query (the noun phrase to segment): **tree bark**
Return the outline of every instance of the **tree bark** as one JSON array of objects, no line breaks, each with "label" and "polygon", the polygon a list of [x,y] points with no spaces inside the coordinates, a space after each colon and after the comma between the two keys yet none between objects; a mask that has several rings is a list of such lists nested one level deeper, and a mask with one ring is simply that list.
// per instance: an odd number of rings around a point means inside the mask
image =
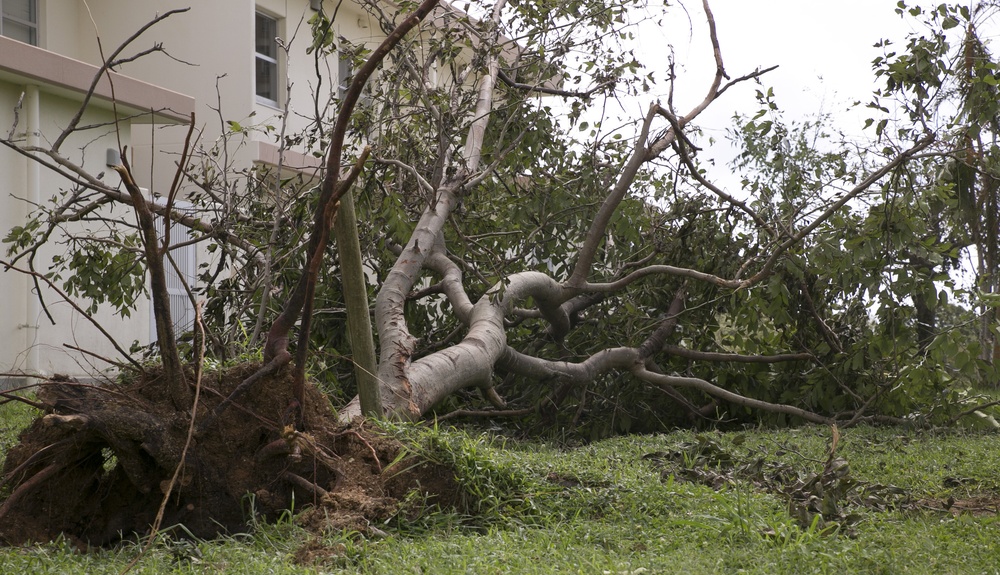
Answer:
[{"label": "tree bark", "polygon": [[150,286],[157,339],[165,374],[168,392],[175,409],[185,409],[191,404],[191,392],[187,384],[174,333],[162,251],[159,246],[155,230],[154,217],[142,195],[141,189],[135,184],[127,164],[112,167],[120,175],[124,184],[130,195],[139,223],[150,281]]},{"label": "tree bark", "polygon": [[343,290],[347,311],[347,323],[355,376],[358,385],[361,413],[368,417],[381,417],[382,413],[381,398],[376,373],[378,369],[369,311],[367,288],[362,261],[356,212],[352,192],[348,191],[341,199],[341,205],[334,223],[335,237],[338,247]]}]

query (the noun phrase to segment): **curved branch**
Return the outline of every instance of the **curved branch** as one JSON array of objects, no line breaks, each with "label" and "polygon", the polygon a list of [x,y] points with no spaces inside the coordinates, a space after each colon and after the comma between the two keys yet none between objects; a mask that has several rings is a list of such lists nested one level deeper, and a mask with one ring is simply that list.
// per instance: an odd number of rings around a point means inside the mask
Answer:
[{"label": "curved branch", "polygon": [[457,318],[464,324],[468,325],[474,305],[466,292],[462,283],[463,274],[461,269],[440,250],[435,250],[427,259],[427,267],[432,270],[442,275],[442,281],[436,285],[440,286],[440,292],[445,294],[455,312]]},{"label": "curved branch", "polygon": [[609,80],[599,84],[588,90],[582,92],[565,90],[548,87],[543,85],[518,83],[514,80],[502,70],[498,70],[498,77],[503,83],[509,87],[520,90],[542,94],[553,95],[586,99],[594,94],[614,85],[616,80]]},{"label": "curved branch", "polygon": [[614,369],[631,369],[640,359],[638,352],[635,348],[623,347],[605,349],[593,354],[585,360],[578,363],[548,360],[522,353],[508,346],[497,362],[498,367],[521,376],[541,381],[554,380],[570,381],[579,384],[591,382],[600,374]]},{"label": "curved branch", "polygon": [[[646,147],[649,131],[653,118],[661,107],[654,102],[644,120],[632,155],[622,171],[612,191],[605,200],[594,219],[579,253],[577,262],[566,285],[575,288],[580,288],[585,284],[598,248],[604,238],[608,223],[634,181],[639,169],[643,164],[656,158],[676,140],[676,131],[672,128],[666,131]],[[717,70],[706,96],[685,116],[677,119],[678,126],[682,127],[698,116],[718,97],[718,91],[722,81],[726,76],[718,40],[714,18],[707,0],[703,0],[703,5],[709,24],[709,29]]]},{"label": "curved branch", "polygon": [[268,361],[287,353],[289,332],[296,321],[301,318],[302,324],[299,334],[300,345],[292,385],[294,398],[300,409],[303,403],[305,361],[310,333],[311,311],[315,287],[331,227],[337,212],[340,197],[347,192],[359,173],[370,150],[365,148],[350,174],[342,176],[340,172],[344,140],[351,116],[368,80],[392,49],[431,12],[439,0],[425,0],[392,31],[372,53],[354,77],[341,103],[327,151],[325,172],[315,210],[314,222],[309,237],[306,266],[291,296],[269,331],[263,358]]},{"label": "curved branch", "polygon": [[665,353],[694,360],[718,362],[749,363],[761,363],[765,364],[795,361],[803,361],[815,359],[814,355],[809,353],[793,353],[769,355],[747,355],[731,353],[713,352],[706,352],[688,349],[673,345],[665,345],[660,349]]},{"label": "curved branch", "polygon": [[631,156],[623,170],[610,194],[605,199],[591,223],[570,278],[566,282],[567,286],[582,288],[585,284],[598,249],[604,239],[607,226],[634,180],[640,168],[646,161],[646,143],[657,105],[653,103],[647,113],[643,122]]},{"label": "curved branch", "polygon": [[[506,344],[503,322],[504,311],[491,309],[493,303],[489,294],[472,307],[468,322],[471,330],[460,344],[433,353],[411,364],[416,342],[408,329],[404,312],[405,302],[428,258],[437,253],[446,255],[442,230],[455,207],[469,175],[478,169],[485,131],[489,121],[496,75],[499,69],[498,54],[489,55],[486,74],[480,81],[479,94],[472,122],[468,130],[464,152],[465,165],[444,181],[420,218],[409,240],[386,277],[376,299],[375,315],[380,344],[379,375],[386,414],[415,419],[441,397],[465,385],[483,385],[489,382],[495,360]],[[450,293],[459,310],[469,309],[459,285]],[[347,420],[358,412],[359,405],[356,398],[340,412]],[[491,26],[497,26],[505,0],[501,0],[494,6]],[[435,258],[434,265],[445,265]],[[442,267],[453,278],[454,272]]]},{"label": "curved branch", "polygon": [[711,274],[687,268],[683,268],[667,265],[651,265],[639,269],[618,280],[604,283],[586,283],[582,286],[580,291],[602,293],[607,293],[619,291],[638,280],[651,275],[662,274],[695,279],[723,287],[734,289],[744,287],[742,281],[727,279]]},{"label": "curved branch", "polygon": [[112,65],[121,52],[148,29],[172,15],[188,11],[191,8],[183,8],[170,10],[158,15],[153,19],[145,24],[123,42],[102,64],[96,73],[89,88],[85,93],[84,98],[77,112],[53,143],[51,147],[53,151],[58,151],[61,146],[69,135],[74,132],[84,113],[87,109],[99,82]]},{"label": "curved branch", "polygon": [[734,404],[770,412],[781,413],[801,418],[807,421],[829,425],[834,423],[834,419],[792,406],[767,402],[746,397],[719,387],[703,379],[691,377],[670,376],[654,372],[640,366],[631,371],[635,376],[642,380],[660,387],[687,387],[697,389],[705,393]]},{"label": "curved branch", "polygon": [[592,381],[601,373],[615,369],[627,370],[640,379],[664,389],[679,387],[690,387],[731,403],[765,411],[793,415],[812,422],[828,424],[834,420],[793,406],[767,402],[746,397],[724,389],[700,378],[669,376],[651,371],[643,366],[639,351],[635,348],[620,347],[602,350],[580,363],[546,360],[522,354],[510,348],[506,349],[497,366],[523,376],[541,380],[561,379],[580,384]]},{"label": "curved branch", "polygon": [[522,417],[534,414],[537,410],[534,408],[527,408],[515,410],[469,410],[461,409],[452,411],[436,418],[438,421],[442,421],[458,417]]}]

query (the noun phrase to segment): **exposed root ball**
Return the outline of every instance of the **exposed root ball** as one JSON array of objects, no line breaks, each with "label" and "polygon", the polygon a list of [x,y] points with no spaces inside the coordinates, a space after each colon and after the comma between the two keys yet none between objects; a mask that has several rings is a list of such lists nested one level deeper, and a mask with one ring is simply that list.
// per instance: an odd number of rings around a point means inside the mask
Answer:
[{"label": "exposed root ball", "polygon": [[[253,513],[268,519],[290,509],[319,504],[336,512],[322,514],[355,527],[394,513],[399,501],[419,478],[404,483],[381,472],[398,455],[401,445],[395,440],[369,431],[360,423],[342,426],[322,393],[309,386],[303,410],[307,431],[300,433],[282,422],[291,399],[289,383],[283,375],[263,381],[193,440],[184,454],[191,413],[175,410],[153,374],[128,387],[97,387],[69,381],[49,381],[41,386],[37,395],[48,411],[20,434],[20,443],[10,451],[3,467],[0,488],[5,499],[0,504],[0,540],[11,545],[50,540],[63,535],[81,544],[106,545],[149,532],[168,488],[171,494],[164,511],[162,526],[180,525],[200,539],[244,530]],[[199,420],[254,370],[256,366],[242,366],[203,377]],[[446,491],[454,490],[454,482],[435,482]],[[442,493],[447,504],[455,494]],[[181,470],[169,489],[177,467]],[[430,471],[439,478],[441,470]]]}]

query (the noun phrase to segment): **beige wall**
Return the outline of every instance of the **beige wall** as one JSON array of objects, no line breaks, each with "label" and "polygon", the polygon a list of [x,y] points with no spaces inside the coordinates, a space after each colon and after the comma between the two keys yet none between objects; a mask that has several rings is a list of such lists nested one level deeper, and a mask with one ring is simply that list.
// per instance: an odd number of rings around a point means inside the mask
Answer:
[{"label": "beige wall", "polygon": [[[120,358],[110,342],[55,292],[47,288],[42,290],[45,303],[56,325],[52,324],[39,309],[37,316],[29,318],[29,300],[32,283],[27,276],[10,271],[0,274],[0,292],[4,301],[0,311],[0,373],[15,373],[24,371],[86,375],[108,368],[107,364],[66,348],[65,344],[81,347],[108,358]],[[30,209],[26,200],[33,194],[28,185],[29,159],[5,149],[0,155],[0,223],[4,236],[12,227],[25,224]],[[70,136],[61,149],[66,158],[95,174],[105,170],[105,149],[117,147],[118,137],[109,127]],[[101,308],[95,318],[114,334],[120,344],[127,349],[134,340],[148,344],[150,315],[148,305],[139,305],[129,320],[123,320],[108,308]],[[78,108],[79,102],[43,92],[39,92],[40,130],[43,141],[52,141]],[[44,202],[67,191],[71,185],[69,181],[50,170],[43,168],[38,171],[38,198]],[[0,124],[10,126],[13,122],[13,108],[25,87],[7,82],[0,82]],[[40,252],[34,264],[39,272],[47,272],[53,255],[63,252],[68,248],[57,240]],[[99,124],[113,121],[113,115],[108,111],[95,108],[83,116],[82,124]],[[73,233],[100,233],[101,225],[91,223],[78,223],[70,228]],[[121,126],[120,136],[125,143],[130,139],[128,123]],[[128,216],[124,208],[120,206],[112,216],[125,220]],[[31,348],[37,351],[37,365],[33,365],[28,355]],[[23,129],[26,119],[22,110],[20,125]],[[109,183],[118,176],[106,176],[105,181]],[[36,331],[28,325],[38,325]]]},{"label": "beige wall", "polygon": [[[59,51],[52,52],[0,37],[0,119],[5,133],[14,122],[15,108],[21,102],[14,140],[25,144],[29,124],[35,120],[31,111],[38,102],[37,129],[40,146],[53,142],[76,113],[98,69],[78,61],[84,54],[72,30],[78,28],[76,2],[57,3],[50,0],[42,3],[41,44]],[[13,272],[0,273],[0,373],[35,372],[91,375],[107,366],[102,362],[66,348],[66,344],[85,348],[103,357],[117,358],[114,346],[77,311],[52,290],[44,288],[41,293],[55,325],[44,316],[33,291],[34,283],[26,276]],[[92,175],[105,172],[105,183],[118,186],[117,175],[106,167],[107,150],[130,144],[132,122],[171,122],[188,116],[195,106],[192,98],[116,74],[112,82],[103,77],[79,125],[93,127],[69,137],[60,147],[60,154]],[[10,229],[25,223],[32,205],[58,201],[73,184],[62,176],[5,147],[0,147],[0,235],[6,236]],[[144,344],[150,342],[150,309],[147,301],[139,301],[128,320],[115,315],[108,307],[97,312],[97,320],[127,349],[134,340]],[[57,232],[49,245],[35,259],[35,271],[48,273],[53,255],[69,250],[65,236]],[[100,234],[101,226],[93,223],[75,223],[68,229],[69,233]],[[107,215],[127,223],[131,217],[124,205]],[[149,107],[160,111],[155,115],[129,121],[128,116]],[[56,3],[66,18],[53,20],[53,12],[47,9]],[[119,121],[117,133],[113,123],[117,114]],[[110,103],[113,93],[118,104]]]},{"label": "beige wall", "polygon": [[[232,120],[245,126],[270,124],[278,129],[285,111],[257,102],[254,93],[254,15],[257,8],[279,19],[279,33],[290,49],[288,57],[281,57],[281,72],[288,75],[283,86],[292,85],[287,134],[304,129],[313,113],[312,93],[317,81],[313,57],[305,52],[311,42],[308,18],[314,14],[306,0],[143,0],[41,0],[40,47],[97,66],[102,60],[97,40],[99,34],[105,55],[109,55],[122,41],[159,14],[175,8],[191,7],[188,12],[171,16],[139,37],[125,55],[162,43],[169,56],[155,53],[117,68],[120,73],[193,98],[200,145],[208,149],[227,131],[226,122]],[[39,352],[37,369],[50,373],[84,374],[107,367],[63,346],[68,342],[109,358],[118,357],[111,344],[74,310],[49,292],[45,298],[58,325],[52,326],[39,319],[39,333],[25,327],[36,322],[28,319],[29,283],[22,275],[0,272],[0,295],[7,304],[0,307],[0,373],[32,368],[24,351],[34,346]],[[165,194],[187,129],[183,126],[143,123],[123,124],[122,142],[128,144],[139,184]],[[16,197],[25,197],[27,159],[0,148],[0,234],[26,221],[27,205]],[[102,308],[97,318],[126,349],[134,340],[146,344],[150,338],[149,302],[138,302],[131,318],[123,319]],[[62,149],[92,173],[104,171],[104,151],[118,142],[109,130],[72,137]],[[334,32],[355,42],[365,41],[373,48],[381,38],[379,26],[347,1],[340,5]],[[72,90],[45,89],[41,95],[43,136],[52,138],[76,110]],[[247,142],[229,147],[234,169],[247,168],[255,162],[275,162],[275,134],[252,132]],[[22,90],[21,83],[0,72],[0,126],[11,126],[13,107]],[[67,181],[43,169],[39,185],[42,199],[48,199],[67,187]],[[324,93],[338,88],[336,57],[320,65]],[[99,123],[113,120],[111,109],[103,104],[89,113],[85,123]],[[303,168],[315,161],[306,149],[298,148],[285,163]],[[44,255],[43,260],[64,247],[54,244]],[[119,207],[119,218],[130,219],[129,212]],[[325,0],[329,11],[338,4],[333,0]],[[168,96],[165,102],[184,102]],[[142,108],[142,101],[129,103]]]},{"label": "beige wall", "polygon": [[[138,2],[119,0],[89,0],[90,13],[99,25],[105,54],[158,14],[173,9],[190,7],[190,11],[171,16],[145,33],[134,45],[138,49],[148,48],[152,43],[161,43],[172,59],[163,54],[154,54],[119,68],[124,74],[194,97],[197,102],[197,126],[202,147],[211,147],[226,130],[226,121],[237,121],[241,126],[270,125],[276,129],[271,134],[252,132],[249,139],[273,143],[285,111],[265,104],[258,103],[254,94],[254,13],[258,9],[279,20],[279,34],[290,48],[288,57],[281,57],[281,73],[288,76],[279,89],[284,96],[287,85],[292,85],[287,134],[294,134],[304,129],[313,113],[313,90],[317,83],[314,60],[305,52],[311,41],[308,19],[314,14],[307,0],[219,0],[203,1],[153,0]],[[133,155],[142,185],[159,190],[172,175],[173,163],[184,139],[185,129],[180,127],[139,130],[134,134]],[[380,41],[381,31],[355,6],[345,2],[339,9],[335,32],[352,40]],[[100,62],[93,26],[81,0],[73,0],[78,3],[75,36],[80,44],[76,49],[79,58],[95,64]],[[236,168],[245,168],[262,158],[257,155],[258,145],[239,146],[235,141],[229,148]],[[320,65],[324,92],[336,88],[337,61],[333,59]],[[327,0],[327,8],[332,11],[337,3]],[[298,148],[299,152],[308,154],[309,150]]]},{"label": "beige wall", "polygon": [[[19,357],[27,348],[27,333],[23,326],[26,321],[27,299],[27,283],[24,277],[12,272],[0,273],[0,292],[5,304],[0,306],[0,339],[4,344],[0,349],[0,372],[8,372],[17,362]],[[25,221],[26,204],[12,200],[15,195],[23,197],[26,184],[26,160],[3,150],[0,154],[0,174],[4,174],[0,181],[0,229],[5,236],[13,226],[20,225]],[[17,102],[23,87],[0,82],[0,102],[5,104]],[[0,108],[0,124],[10,127],[13,121],[12,106],[5,105]],[[6,251],[4,246],[0,246],[0,250]]]}]

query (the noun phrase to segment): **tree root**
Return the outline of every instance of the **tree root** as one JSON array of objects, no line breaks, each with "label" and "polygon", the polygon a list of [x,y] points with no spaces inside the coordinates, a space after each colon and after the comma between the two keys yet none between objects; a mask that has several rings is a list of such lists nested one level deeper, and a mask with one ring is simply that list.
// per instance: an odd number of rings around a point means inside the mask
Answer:
[{"label": "tree root", "polygon": [[326,490],[314,483],[298,475],[288,471],[286,471],[281,474],[282,479],[294,485],[312,493],[317,500],[320,500],[328,496],[330,492]]},{"label": "tree root", "polygon": [[0,522],[19,500],[29,493],[42,486],[43,483],[53,476],[59,471],[64,468],[64,464],[52,463],[34,475],[29,479],[17,487],[0,508]]},{"label": "tree root", "polygon": [[75,438],[67,438],[42,448],[34,453],[23,462],[0,478],[0,489],[14,477],[47,454],[51,450],[66,445],[75,441]]}]

